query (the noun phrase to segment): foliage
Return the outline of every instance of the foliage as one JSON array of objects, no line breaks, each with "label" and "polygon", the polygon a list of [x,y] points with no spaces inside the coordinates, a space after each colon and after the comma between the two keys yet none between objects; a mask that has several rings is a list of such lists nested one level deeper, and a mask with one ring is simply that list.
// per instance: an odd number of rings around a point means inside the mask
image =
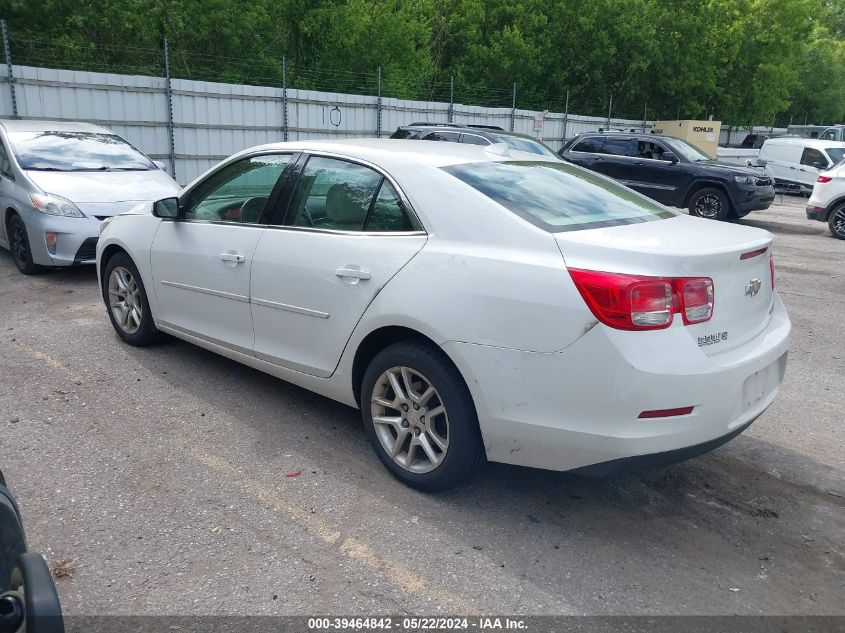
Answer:
[{"label": "foliage", "polygon": [[419,99],[449,98],[449,78],[454,75],[458,102],[509,106],[514,82],[518,85],[518,107],[560,110],[569,91],[573,110],[606,112],[612,94],[614,116],[661,118],[701,118],[710,115],[732,124],[840,121],[845,115],[845,0],[249,0],[39,0],[0,0],[0,16],[8,20],[12,35],[12,52],[15,63],[146,74],[163,73],[162,40],[169,39],[172,75],[198,79],[280,85],[282,56],[286,56],[289,86],[368,93],[376,91],[376,67],[382,67],[383,95]]}]

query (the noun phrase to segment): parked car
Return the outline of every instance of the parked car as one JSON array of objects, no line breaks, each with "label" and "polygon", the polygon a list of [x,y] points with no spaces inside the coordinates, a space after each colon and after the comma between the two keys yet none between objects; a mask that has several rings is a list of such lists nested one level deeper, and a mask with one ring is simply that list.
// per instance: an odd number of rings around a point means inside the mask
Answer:
[{"label": "parked car", "polygon": [[690,214],[704,218],[721,220],[742,217],[753,211],[768,208],[774,200],[774,189],[770,178],[762,170],[714,161],[700,150],[683,140],[663,135],[627,133],[587,133],[574,138],[561,148],[561,158],[591,170],[607,175],[663,204],[689,209]]},{"label": "parked car", "polygon": [[786,135],[776,135],[755,133],[746,135],[742,143],[735,145],[720,145],[716,151],[716,160],[720,162],[736,164],[746,166],[752,166],[756,165],[760,150],[765,141],[772,138],[784,137]]},{"label": "parked car", "polygon": [[811,192],[820,173],[827,170],[845,158],[845,142],[829,141],[801,138],[775,138],[765,141],[758,158],[758,164],[764,167],[777,184],[793,186],[803,192]]},{"label": "parked car", "polygon": [[771,234],[760,229],[704,221],[676,213],[603,176],[556,159],[458,144],[374,139],[342,142],[315,141],[266,145],[238,153],[187,186],[178,198],[168,198],[105,222],[96,254],[102,295],[116,333],[130,345],[149,345],[161,330],[361,410],[365,430],[383,464],[402,482],[423,490],[442,490],[467,480],[486,459],[532,467],[600,473],[669,463],[708,451],[740,433],[773,402],[784,372],[791,323],[774,288]]},{"label": "parked car", "polygon": [[445,123],[432,123],[422,122],[400,127],[391,135],[391,139],[442,141],[486,146],[496,143],[504,143],[512,150],[523,151],[533,153],[550,158],[558,158],[553,150],[534,138],[527,135],[506,131],[500,127],[484,125],[465,125]]},{"label": "parked car", "polygon": [[806,207],[807,218],[827,223],[832,234],[839,239],[845,239],[845,161],[828,170],[821,173],[817,179]]},{"label": "parked car", "polygon": [[27,546],[21,514],[14,496],[8,487],[0,470],[0,631],[20,633],[64,633],[64,624],[60,602],[49,567],[41,555],[27,550]]},{"label": "parked car", "polygon": [[47,121],[0,120],[0,211],[0,246],[11,250],[16,267],[24,274],[35,274],[47,266],[65,266],[94,263],[100,221],[131,208],[141,202],[177,194],[179,188],[173,179],[136,148],[107,128],[86,123]]},{"label": "parked car", "polygon": [[837,125],[831,126],[822,131],[818,136],[819,140],[830,140],[834,141],[845,142],[845,125]]}]

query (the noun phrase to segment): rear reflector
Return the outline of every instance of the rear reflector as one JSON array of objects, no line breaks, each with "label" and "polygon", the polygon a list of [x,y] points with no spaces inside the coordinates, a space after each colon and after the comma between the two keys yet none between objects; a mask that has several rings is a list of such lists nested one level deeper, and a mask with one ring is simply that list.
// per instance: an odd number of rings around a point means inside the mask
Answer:
[{"label": "rear reflector", "polygon": [[671,417],[691,414],[694,408],[692,405],[687,407],[659,410],[652,410],[644,411],[638,415],[638,419],[645,419]]},{"label": "rear reflector", "polygon": [[747,252],[740,255],[740,260],[744,260],[752,258],[763,254],[767,252],[768,247],[764,247],[759,249]]},{"label": "rear reflector", "polygon": [[645,330],[662,329],[671,326],[674,314],[682,314],[684,324],[700,323],[712,318],[714,301],[714,285],[710,278],[673,278],[651,277],[575,269],[568,269],[572,279],[590,310],[599,321],[615,329],[630,330]]}]

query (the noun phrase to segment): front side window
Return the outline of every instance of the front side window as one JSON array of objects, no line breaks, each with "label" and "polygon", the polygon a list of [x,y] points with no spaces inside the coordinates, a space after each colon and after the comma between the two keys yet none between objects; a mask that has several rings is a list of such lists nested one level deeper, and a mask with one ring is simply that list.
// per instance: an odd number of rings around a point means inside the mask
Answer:
[{"label": "front side window", "polygon": [[508,161],[459,164],[442,168],[447,172],[533,224],[550,232],[566,231],[636,223],[674,217],[674,213],[643,196],[591,172],[566,163],[533,161],[529,162]]},{"label": "front side window", "polygon": [[143,154],[117,135],[105,133],[51,131],[31,132],[9,132],[9,139],[20,167],[25,170],[62,171],[68,172],[83,171],[140,171],[156,169],[155,165]]},{"label": "front side window", "polygon": [[183,219],[217,221],[248,224],[258,222],[273,190],[291,159],[291,154],[254,156],[235,162],[214,173],[192,190],[183,205],[184,212]]},{"label": "front side window", "polygon": [[828,162],[822,151],[814,148],[804,148],[800,161],[800,164],[818,168],[827,166]]},{"label": "front side window", "polygon": [[641,140],[637,142],[637,157],[642,158],[656,160],[662,160],[663,154],[665,150],[663,146],[650,140]]},{"label": "front side window", "polygon": [[601,153],[605,138],[606,137],[588,137],[577,143],[572,150],[578,152],[597,153]]},{"label": "front side window", "polygon": [[832,164],[837,164],[843,160],[845,160],[845,148],[835,147],[837,148],[828,148],[826,151],[831,160]]},{"label": "front side window", "polygon": [[13,179],[11,168],[11,163],[9,157],[2,139],[0,139],[0,175],[4,176],[10,179]]}]

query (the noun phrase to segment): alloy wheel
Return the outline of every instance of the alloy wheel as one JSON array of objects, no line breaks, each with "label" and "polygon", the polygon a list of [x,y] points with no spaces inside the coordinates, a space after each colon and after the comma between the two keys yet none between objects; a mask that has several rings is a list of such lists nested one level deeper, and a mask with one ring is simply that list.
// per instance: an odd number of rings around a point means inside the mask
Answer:
[{"label": "alloy wheel", "polygon": [[375,433],[387,454],[403,469],[420,474],[430,472],[441,464],[447,453],[449,442],[449,423],[444,403],[432,383],[418,371],[405,366],[395,366],[383,372],[375,383],[371,399],[371,412]]},{"label": "alloy wheel", "polygon": [[835,211],[833,216],[830,221],[830,227],[832,232],[838,237],[845,237],[845,206],[842,206]]},{"label": "alloy wheel", "polygon": [[27,262],[28,253],[27,242],[24,226],[18,221],[14,221],[13,223],[11,239],[11,249],[14,257],[20,265],[25,265]]},{"label": "alloy wheel", "polygon": [[718,217],[718,216],[722,209],[722,203],[718,196],[711,194],[703,195],[696,201],[695,208],[696,213],[699,217],[711,219]]},{"label": "alloy wheel", "polygon": [[110,273],[108,285],[109,304],[115,321],[126,334],[135,334],[140,327],[143,315],[143,306],[137,281],[129,270],[121,266],[117,266]]}]

